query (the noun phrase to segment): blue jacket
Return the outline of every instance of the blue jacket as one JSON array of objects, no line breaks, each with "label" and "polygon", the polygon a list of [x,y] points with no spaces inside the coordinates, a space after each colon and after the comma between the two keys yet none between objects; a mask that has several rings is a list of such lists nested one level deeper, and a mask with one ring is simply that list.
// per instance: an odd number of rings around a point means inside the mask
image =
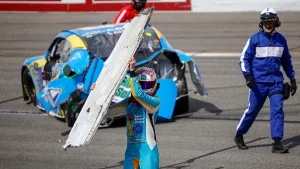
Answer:
[{"label": "blue jacket", "polygon": [[244,76],[250,75],[254,78],[256,82],[281,82],[284,80],[282,72],[280,71],[280,67],[282,66],[287,76],[291,80],[295,79],[294,75],[295,75],[293,68],[289,51],[286,40],[284,36],[277,32],[272,36],[267,34],[262,31],[259,31],[250,37],[245,46],[243,50],[242,55],[240,59],[240,67],[242,72]]}]

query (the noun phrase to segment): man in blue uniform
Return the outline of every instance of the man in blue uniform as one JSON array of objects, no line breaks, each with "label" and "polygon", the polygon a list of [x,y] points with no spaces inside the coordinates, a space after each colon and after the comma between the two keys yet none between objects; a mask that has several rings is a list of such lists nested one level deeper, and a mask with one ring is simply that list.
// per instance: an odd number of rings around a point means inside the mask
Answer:
[{"label": "man in blue uniform", "polygon": [[[156,95],[156,93],[159,88],[159,83],[157,83],[157,78],[154,70],[150,68],[144,67],[135,70],[135,66],[136,62],[135,58],[131,58],[129,62],[129,66],[130,76],[129,81],[131,92],[131,97],[127,98],[120,102],[109,107],[109,111],[122,112],[126,111],[126,115],[127,139],[127,148],[125,154],[124,169],[159,169],[159,154],[158,150],[155,130],[154,126],[156,121],[157,115],[158,110],[160,106],[160,99]],[[94,83],[91,87],[91,89],[94,89],[95,85]]]},{"label": "man in blue uniform", "polygon": [[266,98],[269,97],[270,101],[270,120],[271,136],[274,141],[272,149],[272,153],[284,153],[289,151],[288,147],[283,146],[281,143],[283,137],[284,125],[284,120],[283,103],[284,99],[283,92],[283,83],[284,79],[280,67],[282,66],[291,83],[291,93],[292,97],[296,93],[297,87],[295,77],[295,73],[292,66],[291,57],[285,37],[274,30],[281,25],[277,12],[271,8],[266,8],[261,12],[259,25],[260,31],[251,36],[244,47],[240,61],[240,68],[246,80],[246,85],[250,88],[249,97],[249,103],[237,127],[236,135],[234,139],[239,149],[249,149],[244,142],[243,135],[247,133],[265,102]]}]

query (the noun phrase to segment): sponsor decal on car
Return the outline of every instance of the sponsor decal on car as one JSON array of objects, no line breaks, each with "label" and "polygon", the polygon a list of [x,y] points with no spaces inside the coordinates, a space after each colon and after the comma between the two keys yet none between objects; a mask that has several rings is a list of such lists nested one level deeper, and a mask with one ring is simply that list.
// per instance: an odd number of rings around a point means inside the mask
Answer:
[{"label": "sponsor decal on car", "polygon": [[43,91],[44,89],[44,93],[42,97],[44,98],[45,102],[48,102],[49,101],[53,108],[54,106],[55,108],[55,104],[59,97],[62,91],[62,89],[56,88],[44,88]]},{"label": "sponsor decal on car", "polygon": [[130,89],[129,82],[126,78],[121,84],[119,88],[116,92],[115,96],[114,96],[112,101],[115,102],[119,102],[126,98],[130,96],[131,92]]}]

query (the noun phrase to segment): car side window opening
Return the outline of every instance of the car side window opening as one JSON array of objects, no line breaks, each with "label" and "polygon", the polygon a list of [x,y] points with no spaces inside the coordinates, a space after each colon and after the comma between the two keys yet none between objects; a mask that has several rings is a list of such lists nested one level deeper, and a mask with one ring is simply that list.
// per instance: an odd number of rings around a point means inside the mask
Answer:
[{"label": "car side window opening", "polygon": [[59,54],[62,54],[65,42],[67,41],[63,39],[58,41],[57,42],[53,51],[53,55],[51,55],[55,58],[59,60],[61,55]]},{"label": "car side window opening", "polygon": [[[69,41],[64,41],[64,43],[62,51],[60,52],[60,56],[59,63],[64,63],[68,61],[70,57],[72,50],[72,49],[71,45]],[[61,50],[59,47],[58,50]]]},{"label": "car side window opening", "polygon": [[71,52],[71,44],[65,39],[58,38],[54,43],[52,46],[52,48],[50,50],[50,54],[44,67],[44,72],[45,76],[43,78],[44,80],[51,81],[59,72],[61,68],[63,63],[67,62],[70,56]]}]

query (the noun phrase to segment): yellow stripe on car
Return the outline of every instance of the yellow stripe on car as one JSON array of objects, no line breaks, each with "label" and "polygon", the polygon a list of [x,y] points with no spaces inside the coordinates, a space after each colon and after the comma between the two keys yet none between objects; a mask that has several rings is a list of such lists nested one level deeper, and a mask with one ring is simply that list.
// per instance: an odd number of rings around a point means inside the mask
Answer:
[{"label": "yellow stripe on car", "polygon": [[29,68],[31,67],[34,66],[34,64],[38,64],[37,67],[39,68],[44,67],[45,63],[46,65],[46,60],[47,59],[44,58],[34,61],[28,65],[28,69]]},{"label": "yellow stripe on car", "polygon": [[160,31],[159,31],[154,27],[152,27],[152,28],[158,37],[159,38],[164,38],[164,37]]},{"label": "yellow stripe on car", "polygon": [[67,40],[71,43],[72,49],[73,50],[76,48],[88,49],[87,48],[85,44],[82,40],[81,38],[76,35],[72,35],[68,37]]}]

